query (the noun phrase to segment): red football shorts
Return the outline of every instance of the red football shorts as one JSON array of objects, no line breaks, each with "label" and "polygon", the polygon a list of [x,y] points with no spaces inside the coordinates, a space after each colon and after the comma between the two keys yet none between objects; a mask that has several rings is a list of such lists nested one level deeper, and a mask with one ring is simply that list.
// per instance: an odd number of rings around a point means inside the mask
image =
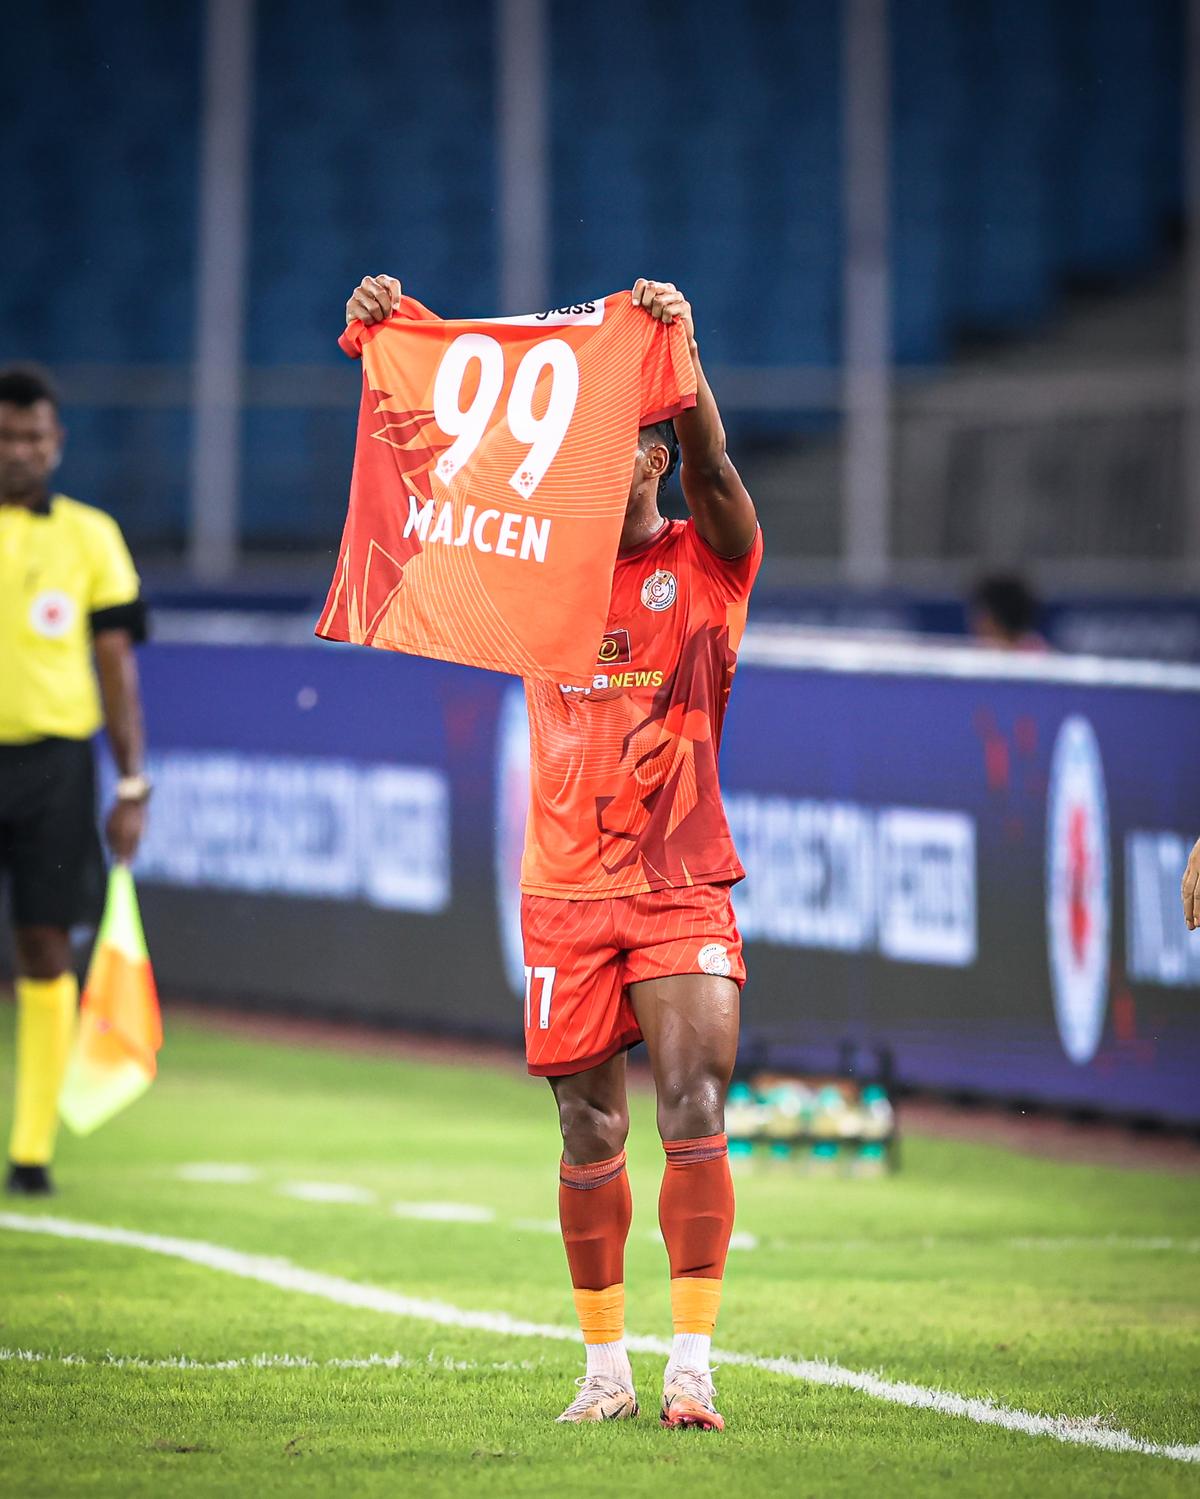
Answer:
[{"label": "red football shorts", "polygon": [[629,997],[628,986],[643,980],[697,973],[729,977],[742,987],[746,973],[728,885],[701,885],[599,900],[578,900],[522,895],[522,919],[525,965],[524,1017],[528,1071],[545,1077],[577,1073],[599,1064],[643,1039]]}]

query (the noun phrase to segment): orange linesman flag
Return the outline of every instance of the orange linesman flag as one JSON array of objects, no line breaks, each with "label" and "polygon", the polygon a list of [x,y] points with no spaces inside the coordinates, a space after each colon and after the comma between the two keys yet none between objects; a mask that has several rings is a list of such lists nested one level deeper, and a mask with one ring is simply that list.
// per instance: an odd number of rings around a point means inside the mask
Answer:
[{"label": "orange linesman flag", "polygon": [[77,1134],[90,1133],[145,1092],[157,1073],[157,1055],[163,1040],[159,1005],[131,872],[127,866],[117,863],[110,873],[106,903],[83,993],[78,1031],[59,1102],[60,1115]]}]

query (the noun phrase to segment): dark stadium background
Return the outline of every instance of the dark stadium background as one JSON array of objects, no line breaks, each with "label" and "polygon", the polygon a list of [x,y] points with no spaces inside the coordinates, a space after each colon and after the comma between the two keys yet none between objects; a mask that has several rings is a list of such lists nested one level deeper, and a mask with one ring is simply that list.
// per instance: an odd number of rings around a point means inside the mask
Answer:
[{"label": "dark stadium background", "polygon": [[[1200,939],[1182,931],[1177,880],[1200,817],[1200,248],[1186,230],[1200,199],[1200,32],[1181,0],[830,0],[577,5],[555,0],[387,6],[283,0],[60,0],[6,14],[0,69],[6,128],[0,167],[0,360],[41,360],[62,383],[70,438],[61,487],[114,513],[138,557],[157,622],[142,659],[157,796],[139,875],[153,956],[166,995],[515,1036],[508,890],[520,817],[519,710],[504,679],[312,642],[344,513],[359,381],[336,347],[346,295],[362,274],[388,272],[443,314],[522,312],[664,276],[688,291],[735,455],[758,501],[769,546],[729,725],[724,775],[750,875],[741,898],[751,949],[747,1045],[804,1059],[890,1057],[903,1084],[1200,1123]],[[1019,571],[1039,593],[1047,655],[984,653],[966,640],[971,584],[992,570]],[[1060,796],[1104,854],[1079,867],[1054,818]]]}]

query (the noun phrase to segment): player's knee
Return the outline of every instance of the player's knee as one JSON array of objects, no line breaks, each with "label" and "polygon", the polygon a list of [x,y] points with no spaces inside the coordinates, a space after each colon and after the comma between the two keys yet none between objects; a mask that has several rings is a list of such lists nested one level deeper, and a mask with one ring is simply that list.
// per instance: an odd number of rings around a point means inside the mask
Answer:
[{"label": "player's knee", "polygon": [[628,1132],[628,1115],[625,1109],[616,1109],[582,1097],[560,1097],[558,1101],[560,1127],[567,1159],[574,1165],[607,1159],[619,1153],[624,1147]]},{"label": "player's knee", "polygon": [[727,1083],[724,1075],[706,1070],[698,1073],[678,1074],[660,1083],[658,1097],[658,1123],[662,1139],[693,1139],[719,1133],[724,1129],[724,1108]]},{"label": "player's knee", "polygon": [[53,927],[39,925],[18,927],[14,934],[20,972],[27,978],[38,980],[56,979],[69,968],[71,953],[68,932]]}]

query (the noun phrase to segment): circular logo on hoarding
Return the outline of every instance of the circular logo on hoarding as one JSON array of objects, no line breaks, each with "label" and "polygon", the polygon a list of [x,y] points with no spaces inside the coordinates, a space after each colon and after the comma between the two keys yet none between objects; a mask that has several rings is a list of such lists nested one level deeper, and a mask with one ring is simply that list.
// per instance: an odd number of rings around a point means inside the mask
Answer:
[{"label": "circular logo on hoarding", "polygon": [[728,976],[731,970],[731,961],[726,947],[718,943],[710,943],[701,947],[698,954],[698,963],[701,971],[706,974],[724,977]]},{"label": "circular logo on hoarding", "polygon": [[1066,1055],[1078,1065],[1090,1061],[1099,1046],[1106,1016],[1110,957],[1111,903],[1108,827],[1105,785],[1098,741],[1090,722],[1080,715],[1065,720],[1055,741],[1050,770],[1047,817],[1046,910],[1049,967],[1057,1026]]},{"label": "circular logo on hoarding", "polygon": [[29,618],[31,626],[37,633],[46,638],[60,638],[68,632],[75,621],[76,607],[74,600],[67,594],[58,590],[48,590],[37,595],[31,604]]},{"label": "circular logo on hoarding", "polygon": [[641,602],[648,609],[655,612],[661,612],[671,607],[675,601],[677,593],[677,582],[674,574],[665,570],[658,570],[644,580],[641,592]]}]

